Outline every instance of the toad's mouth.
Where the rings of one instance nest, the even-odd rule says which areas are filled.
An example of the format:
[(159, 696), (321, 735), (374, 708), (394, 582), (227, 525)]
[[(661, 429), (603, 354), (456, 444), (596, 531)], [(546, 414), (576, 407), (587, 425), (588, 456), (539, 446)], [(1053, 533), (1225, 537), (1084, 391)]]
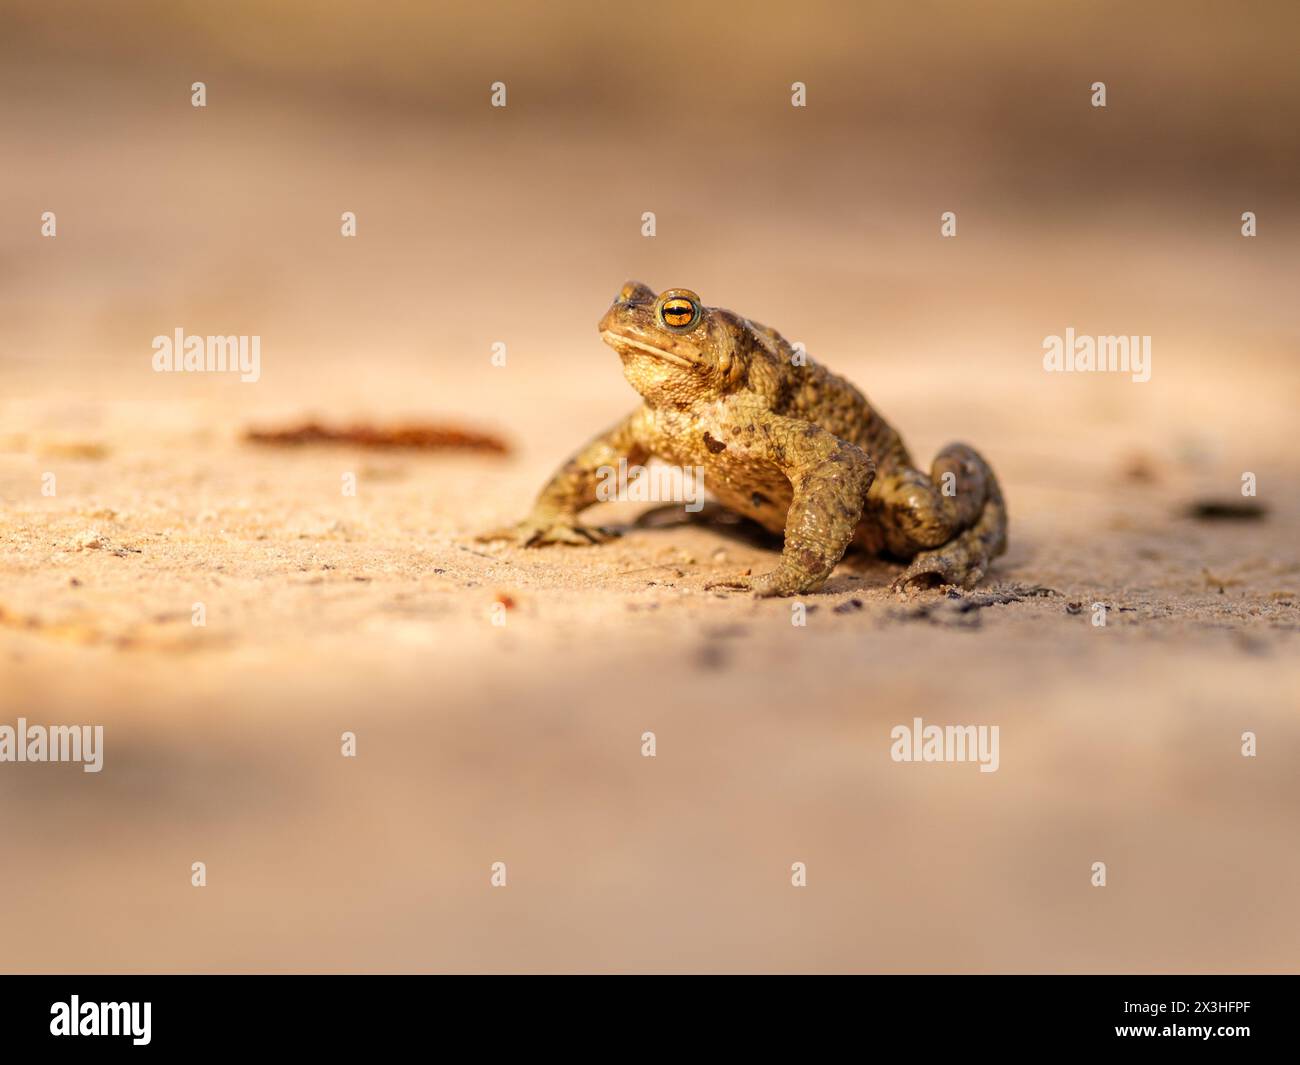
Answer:
[(655, 357), (686, 368), (692, 368), (701, 363), (700, 359), (665, 350), (630, 338), (609, 330), (604, 330), (601, 334), (602, 340), (616, 349), (621, 345), (635, 348), (643, 351)]

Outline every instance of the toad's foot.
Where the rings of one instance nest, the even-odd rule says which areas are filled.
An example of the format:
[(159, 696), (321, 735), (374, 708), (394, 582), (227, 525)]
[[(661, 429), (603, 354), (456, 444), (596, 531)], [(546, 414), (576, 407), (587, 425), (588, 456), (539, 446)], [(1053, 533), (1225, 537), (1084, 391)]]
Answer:
[(787, 569), (779, 568), (770, 572), (754, 576), (742, 575), (737, 577), (708, 581), (704, 586), (706, 590), (721, 588), (735, 589), (750, 592), (757, 598), (794, 595), (815, 590), (823, 582)]
[(488, 531), (474, 538), (480, 542), (507, 541), (526, 547), (537, 547), (556, 544), (584, 546), (605, 542), (620, 535), (617, 531), (606, 528), (583, 525), (572, 519), (554, 519), (528, 518), (516, 524)]
[(792, 483), (792, 499), (788, 508), (781, 560), (770, 573), (716, 582), (711, 586), (742, 588), (758, 597), (787, 596), (816, 591), (822, 587), (845, 552), (862, 515), (865, 498), (875, 475), (875, 463), (865, 451), (812, 424), (768, 414), (761, 423), (771, 450), (769, 458)]
[(891, 583), (891, 590), (905, 594), (908, 590), (950, 585), (968, 589), (973, 587), (983, 578), (990, 561), (990, 553), (984, 541), (975, 529), (969, 529), (941, 547), (921, 552), (914, 557), (907, 569)]

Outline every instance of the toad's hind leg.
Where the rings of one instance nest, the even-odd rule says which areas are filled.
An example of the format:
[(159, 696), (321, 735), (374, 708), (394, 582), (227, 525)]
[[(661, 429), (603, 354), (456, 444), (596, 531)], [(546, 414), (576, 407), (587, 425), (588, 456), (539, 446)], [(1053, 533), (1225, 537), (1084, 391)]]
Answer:
[(886, 548), (894, 555), (911, 561), (907, 569), (892, 583), (896, 590), (945, 584), (973, 587), (983, 576), (991, 560), (1006, 550), (1007, 515), (1001, 489), (991, 468), (980, 454), (965, 444), (949, 444), (936, 456), (929, 476), (908, 467), (878, 481), (878, 511)]

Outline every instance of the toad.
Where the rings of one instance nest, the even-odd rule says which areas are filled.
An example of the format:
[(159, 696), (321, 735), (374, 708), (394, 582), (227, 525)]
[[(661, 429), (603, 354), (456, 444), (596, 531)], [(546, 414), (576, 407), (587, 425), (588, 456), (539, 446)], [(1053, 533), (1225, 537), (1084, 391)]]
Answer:
[(785, 537), (780, 561), (768, 572), (711, 582), (710, 587), (740, 588), (764, 597), (801, 594), (819, 590), (851, 545), (908, 563), (893, 583), (895, 590), (942, 585), (973, 587), (1006, 547), (1007, 513), (997, 479), (985, 459), (968, 444), (950, 443), (937, 454), (928, 473), (915, 466), (901, 438), (854, 385), (820, 365), (774, 330), (725, 309), (706, 306), (695, 292), (677, 287), (657, 294), (641, 282), (627, 282), (599, 322), (600, 337), (620, 356), (625, 377), (644, 400), (636, 410), (571, 456), (543, 488), (530, 514), (516, 525), (482, 535), (481, 540), (506, 539), (528, 546), (601, 543), (611, 532), (580, 523), (579, 514), (596, 501), (602, 470), (655, 458), (685, 468), (703, 467), (706, 487), (723, 506)]

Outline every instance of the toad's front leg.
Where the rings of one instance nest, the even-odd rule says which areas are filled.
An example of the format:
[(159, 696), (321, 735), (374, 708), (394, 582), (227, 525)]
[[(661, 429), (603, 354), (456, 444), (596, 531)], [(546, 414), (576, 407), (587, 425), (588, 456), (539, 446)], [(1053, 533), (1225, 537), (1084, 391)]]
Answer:
[(705, 587), (736, 587), (753, 591), (758, 596), (783, 596), (815, 591), (824, 584), (855, 534), (875, 472), (874, 462), (865, 451), (808, 422), (774, 416), (762, 426), (770, 458), (791, 481), (793, 496), (786, 520), (784, 548), (780, 562), (774, 570), (758, 576), (711, 582)]
[(517, 524), (485, 532), (476, 538), (482, 541), (512, 540), (526, 547), (560, 543), (585, 545), (605, 541), (615, 534), (607, 530), (582, 524), (577, 520), (580, 513), (597, 501), (597, 489), (602, 479), (625, 458), (631, 466), (645, 462), (650, 455), (646, 425), (647, 411), (641, 408), (609, 430), (592, 440), (563, 464), (541, 491), (529, 515)]

